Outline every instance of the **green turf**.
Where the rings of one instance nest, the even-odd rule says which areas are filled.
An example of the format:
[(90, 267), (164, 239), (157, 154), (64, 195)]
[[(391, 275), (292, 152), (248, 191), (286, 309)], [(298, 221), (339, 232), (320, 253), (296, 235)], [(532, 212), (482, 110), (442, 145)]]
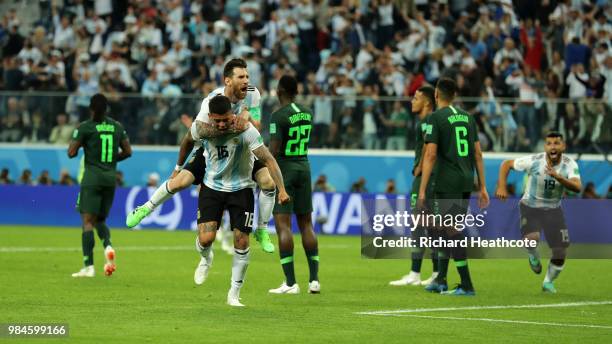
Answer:
[[(335, 342), (368, 343), (411, 342), (418, 340), (455, 343), (468, 341), (474, 343), (537, 343), (605, 342), (612, 338), (612, 328), (592, 328), (426, 318), (360, 315), (356, 312), (416, 308), (537, 304), (611, 300), (612, 260), (570, 260), (556, 284), (559, 294), (543, 295), (540, 290), (542, 276), (536, 276), (528, 269), (527, 260), (471, 260), (470, 265), (478, 295), (471, 298), (459, 298), (425, 293), (418, 287), (390, 287), (386, 283), (408, 272), (409, 260), (368, 260), (360, 257), (360, 241), (358, 237), (319, 237), (322, 295), (307, 295), (307, 265), (300, 243), (296, 246), (296, 275), (303, 292), (299, 295), (268, 295), (267, 289), (279, 286), (283, 279), (277, 255), (264, 254), (256, 245), (241, 296), (246, 309), (234, 309), (224, 304), (229, 285), (231, 258), (220, 251), (216, 252), (215, 263), (205, 284), (196, 288), (193, 282), (193, 272), (200, 256), (193, 250), (194, 234), (189, 232), (135, 231), (118, 230), (111, 232), (118, 257), (118, 270), (110, 279), (102, 275), (103, 256), (100, 241), (96, 245), (95, 261), (97, 276), (92, 279), (75, 279), (69, 276), (81, 267), (80, 234), (79, 229), (0, 226), (0, 323), (66, 322), (70, 327), (70, 342), (157, 342), (324, 343)], [(440, 311), (412, 314), (421, 316), (496, 319), (555, 323), (612, 326), (612, 304), (561, 308)], [(6, 248), (37, 248), (33, 251), (12, 252)], [(452, 264), (449, 275), (451, 282), (458, 280)], [(425, 261), (424, 274), (429, 275), (431, 264)], [(39, 343), (47, 340), (31, 339)]]

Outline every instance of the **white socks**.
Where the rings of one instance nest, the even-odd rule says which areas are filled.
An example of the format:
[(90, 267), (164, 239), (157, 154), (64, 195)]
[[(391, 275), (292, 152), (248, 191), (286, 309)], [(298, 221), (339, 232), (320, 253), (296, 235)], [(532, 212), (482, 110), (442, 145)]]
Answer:
[(203, 245), (202, 247), (199, 241), (199, 239), (196, 235), (196, 249), (200, 254), (202, 257), (207, 259), (209, 258), (212, 246), (212, 245), (204, 247)]
[(250, 250), (251, 249), (247, 248), (243, 250), (234, 248), (235, 252), (233, 256), (231, 286), (232, 289), (240, 289), (243, 283), (246, 273), (247, 268), (249, 263), (250, 255)]
[(563, 269), (564, 266), (558, 266), (550, 262), (547, 271), (544, 281), (544, 283), (546, 283), (553, 282), (558, 276)]
[(144, 206), (150, 209), (150, 210), (154, 210), (155, 208), (163, 203), (172, 197), (174, 193), (169, 191), (168, 186), (168, 181), (164, 181), (155, 191), (153, 195), (151, 196), (150, 200), (146, 202)]
[(266, 228), (267, 230), (269, 220), (271, 218), (275, 203), (276, 190), (265, 190), (261, 189), (259, 193), (258, 202), (258, 219), (257, 228)]

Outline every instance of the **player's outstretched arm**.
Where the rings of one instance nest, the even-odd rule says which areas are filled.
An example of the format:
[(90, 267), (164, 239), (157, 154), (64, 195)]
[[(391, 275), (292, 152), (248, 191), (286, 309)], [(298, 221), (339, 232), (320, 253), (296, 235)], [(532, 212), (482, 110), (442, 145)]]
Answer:
[(514, 164), (514, 160), (504, 160), (500, 166), (498, 178), (497, 188), (496, 189), (495, 196), (499, 199), (503, 201), (507, 199), (508, 195), (507, 186), (506, 188), (507, 182), (507, 178), (511, 169), (513, 168)]
[(125, 138), (121, 140), (120, 145), (121, 151), (118, 153), (117, 160), (119, 162), (131, 157), (132, 153), (132, 150), (131, 145), (128, 138)]
[(286, 191), (284, 185), (283, 177), (277, 162), (265, 146), (266, 145), (261, 145), (261, 146), (253, 150), (254, 155), (267, 167), (269, 171), (272, 178), (276, 184), (279, 190), (278, 196), (278, 200), (279, 204), (284, 204), (290, 201), (289, 196)]
[(479, 206), (481, 209), (487, 207), (489, 204), (489, 196), (486, 187), (486, 181), (484, 169), (483, 156), (480, 144), (478, 141), (474, 143), (474, 157), (476, 165), (477, 175), (478, 173), (479, 189), (480, 193), (479, 198)]

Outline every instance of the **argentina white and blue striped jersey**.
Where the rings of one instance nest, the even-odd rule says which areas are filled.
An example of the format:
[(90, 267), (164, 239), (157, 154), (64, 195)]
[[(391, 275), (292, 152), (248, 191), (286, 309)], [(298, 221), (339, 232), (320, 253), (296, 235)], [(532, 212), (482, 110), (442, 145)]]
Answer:
[(251, 152), (263, 145), (263, 140), (260, 134), (252, 124), (249, 124), (248, 129), (242, 133), (222, 136), (217, 138), (209, 139), (202, 142), (206, 159), (206, 169), (204, 179), (204, 184), (211, 189), (224, 192), (233, 192), (248, 188), (254, 188), (255, 184), (252, 178), (252, 173), (255, 155)]
[[(238, 116), (245, 106), (248, 110), (252, 119), (259, 121), (261, 120), (261, 95), (255, 86), (248, 86), (245, 98), (235, 103), (232, 103), (232, 112)], [(201, 105), (200, 110), (196, 118), (198, 120), (206, 123), (210, 123), (209, 116), (209, 103), (212, 98), (218, 95), (224, 95), (225, 87), (220, 87), (211, 92), (203, 101)]]
[[(521, 202), (526, 205), (533, 208), (558, 208), (561, 204), (561, 200), (565, 191), (565, 187), (554, 178), (546, 174), (547, 161), (545, 152), (520, 158), (514, 160), (514, 164), (513, 168), (518, 171), (525, 171), (528, 176), (523, 196)], [(576, 178), (580, 179), (579, 169), (577, 163), (572, 159), (566, 156), (562, 156), (561, 162), (552, 168), (558, 173), (565, 178), (569, 179)]]

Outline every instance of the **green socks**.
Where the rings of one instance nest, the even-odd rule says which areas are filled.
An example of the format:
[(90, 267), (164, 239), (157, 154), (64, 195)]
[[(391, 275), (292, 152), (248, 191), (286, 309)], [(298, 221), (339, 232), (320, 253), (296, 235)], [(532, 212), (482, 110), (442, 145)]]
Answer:
[(84, 261), (84, 265), (87, 266), (93, 265), (93, 251), (95, 244), (94, 234), (93, 231), (82, 231), (82, 246)]
[(105, 249), (108, 245), (111, 245), (110, 236), (110, 231), (108, 227), (105, 223), (98, 223), (95, 227), (98, 234), (98, 237), (103, 241), (103, 245)]
[(280, 262), (284, 273), (286, 278), (286, 286), (292, 286), (296, 283), (295, 279), (293, 251), (287, 252), (280, 251)]
[(318, 249), (313, 249), (315, 250), (310, 250), (306, 251), (307, 261), (308, 259), (309, 273), (309, 282), (316, 281), (314, 280), (318, 281), (318, 276), (319, 260)]

